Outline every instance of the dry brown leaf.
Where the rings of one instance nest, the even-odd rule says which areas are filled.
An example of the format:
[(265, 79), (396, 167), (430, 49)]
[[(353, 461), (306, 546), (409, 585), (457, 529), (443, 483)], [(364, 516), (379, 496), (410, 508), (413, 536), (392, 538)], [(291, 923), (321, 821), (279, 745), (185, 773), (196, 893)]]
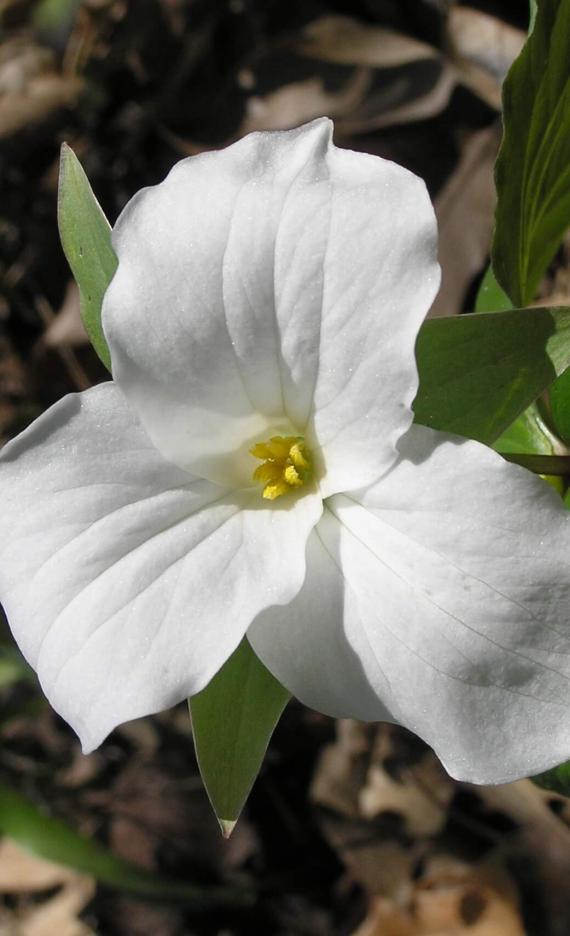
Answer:
[(369, 769), (364, 787), (360, 791), (359, 798), (360, 814), (366, 819), (371, 819), (383, 812), (392, 812), (401, 813), (405, 818), (405, 831), (416, 837), (424, 837), (433, 835), (440, 831), (446, 807), (451, 799), (452, 791), (451, 785), (444, 785), (444, 802), (441, 795), (436, 798), (431, 791), (438, 788), (438, 781), (441, 785), (441, 770), (434, 759), (429, 758), (429, 764), (433, 769), (434, 783), (427, 781), (420, 786), (414, 774), (410, 775), (408, 782), (396, 781), (378, 764), (372, 764)]
[(384, 812), (393, 810), (404, 815), (406, 832), (415, 837), (422, 838), (437, 834), (440, 830), (454, 791), (453, 784), (434, 754), (427, 749), (419, 761), (406, 762), (405, 757), (394, 775), (387, 768), (396, 753), (394, 749), (394, 734), (397, 738), (398, 728), (388, 731), (377, 731), (372, 748), (371, 760), (365, 783), (358, 796), (359, 812), (365, 819), (370, 819)]
[(0, 891), (4, 893), (16, 893), (50, 889), (68, 881), (75, 876), (75, 872), (36, 856), (20, 847), (17, 843), (7, 838), (3, 838), (0, 842)]
[[(326, 16), (309, 23), (288, 50), (294, 61), (308, 63), (314, 67), (315, 75), (298, 82), (286, 83), (276, 90), (250, 97), (240, 134), (255, 129), (284, 129), (321, 115), (327, 115), (335, 119), (339, 133), (347, 135), (370, 131), (394, 124), (426, 119), (440, 112), (446, 107), (456, 81), (454, 68), (439, 51), (429, 45), (389, 29), (371, 26), (345, 16)], [(331, 66), (338, 66), (340, 75), (345, 68), (346, 79), (340, 89), (328, 90), (325, 75)], [(249, 69), (241, 80), (251, 89), (256, 83), (255, 69)]]
[(418, 932), (415, 920), (409, 912), (397, 906), (392, 900), (382, 897), (372, 898), (368, 915), (352, 936), (417, 936)]
[(63, 303), (46, 329), (42, 339), (45, 347), (78, 346), (87, 344), (89, 340), (81, 318), (80, 308), (79, 291), (75, 282), (71, 280), (68, 284), (64, 297)]
[(437, 317), (457, 314), (461, 311), (469, 287), (475, 276), (479, 274), (487, 263), (492, 235), (496, 197), (493, 170), (500, 139), (500, 128), (496, 126), (479, 131), (466, 140), (458, 166), (435, 200), (435, 207), (439, 229), (439, 258), (442, 269), (442, 283), (438, 294), (428, 317)]
[(550, 919), (552, 936), (566, 936), (570, 929), (570, 827), (548, 806), (552, 799), (528, 780), (522, 780), (516, 783), (484, 788), (471, 787), (479, 796), (487, 809), (503, 813), (519, 825), (519, 831), (504, 844), (505, 852), (511, 859), (524, 857), (532, 869), (532, 876), (537, 886), (544, 895), (545, 909)]
[(96, 936), (93, 930), (78, 918), (79, 914), (94, 896), (95, 890), (95, 883), (89, 876), (77, 875), (74, 880), (64, 885), (59, 892), (50, 899), (24, 915), (17, 931), (17, 936)]
[(337, 117), (354, 109), (367, 89), (369, 81), (367, 70), (357, 70), (347, 82), (343, 90), (337, 93), (327, 91), (322, 80), (317, 77), (284, 85), (275, 92), (262, 96), (252, 96), (248, 98), (245, 118), (240, 131), (244, 134), (254, 130), (269, 129), (285, 129), (296, 126), (320, 116)]
[(472, 867), (449, 856), (435, 856), (429, 863), (414, 893), (412, 905), (419, 933), (432, 934), (446, 933), (453, 934), (469, 934), (473, 936), (524, 936), (516, 895), (512, 882), (502, 869), (493, 866), (492, 871), (483, 865)]
[(74, 789), (80, 788), (93, 781), (101, 772), (104, 768), (106, 762), (103, 753), (99, 750), (93, 752), (88, 755), (84, 755), (79, 747), (73, 746), (71, 753), (71, 760), (66, 766), (57, 772), (57, 783), (63, 787)]
[(515, 891), (510, 880), (503, 870), (482, 865), (474, 868), (448, 856), (437, 856), (430, 860), (425, 872), (403, 900), (396, 897), (374, 897), (371, 902), (369, 914), (353, 936), (524, 936), (525, 931), (522, 924)]
[(0, 139), (5, 138), (24, 128), (29, 124), (45, 118), (55, 110), (72, 105), (77, 99), (81, 86), (79, 79), (71, 76), (65, 76), (57, 72), (54, 57), (50, 50), (25, 40), (16, 39), (0, 44)]
[[(340, 132), (349, 134), (374, 130), (386, 126), (426, 119), (440, 112), (446, 107), (455, 83), (455, 74), (438, 50), (429, 45), (390, 29), (372, 26), (344, 16), (327, 16), (310, 23), (303, 32), (302, 38), (295, 48), (299, 55), (319, 61), (368, 69), (368, 86), (359, 103), (349, 112), (335, 112)], [(416, 65), (422, 62), (439, 64), (439, 71), (419, 75), (404, 66)], [(399, 67), (399, 74), (390, 76), (390, 81), (375, 80), (375, 72)]]
[(524, 32), (490, 15), (469, 7), (454, 5), (450, 11), (447, 23), (447, 33), (452, 48), (459, 80), (499, 112), (501, 108), (501, 89), (502, 83), (511, 65), (522, 49), (527, 35)]
[(442, 60), (436, 77), (421, 78), (403, 68), (399, 76), (386, 85), (381, 79), (374, 83), (374, 89), (368, 93), (359, 107), (345, 117), (340, 114), (337, 124), (339, 131), (346, 135), (371, 132), (386, 127), (430, 119), (443, 111), (447, 106), (456, 83), (455, 73), (451, 65)]
[(341, 718), (337, 723), (337, 739), (334, 743), (323, 748), (310, 790), (310, 795), (313, 802), (348, 817), (358, 815), (358, 799), (367, 774), (370, 758), (371, 736), (370, 729), (362, 723)]
[(0, 48), (0, 95), (17, 94), (24, 93), (31, 80), (42, 74), (52, 72), (55, 66), (55, 62), (53, 54), (49, 49), (21, 39), (14, 39), (3, 42)]
[(528, 899), (528, 882), (532, 880), (533, 896), (543, 908), (544, 932), (552, 936), (566, 936), (570, 930), (570, 829), (558, 815), (565, 802), (525, 781), (498, 787), (483, 787), (458, 783), (449, 778), (431, 751), (405, 731), (393, 725), (366, 726), (343, 721), (337, 742), (324, 750), (311, 791), (312, 800), (326, 808), (321, 815), (321, 828), (351, 875), (373, 898), (369, 915), (354, 936), (524, 936), (520, 902)]
[(29, 124), (45, 118), (54, 111), (71, 105), (76, 101), (81, 87), (81, 82), (75, 77), (62, 75), (56, 72), (52, 53), (44, 48), (22, 40), (14, 40), (0, 45), (0, 138), (5, 138), (19, 131)]
[(298, 53), (306, 57), (337, 64), (368, 66), (376, 68), (389, 68), (414, 62), (424, 59), (440, 59), (440, 53), (430, 45), (390, 29), (365, 24), (346, 16), (325, 16), (308, 24), (303, 31), (301, 39), (295, 48)]
[[(394, 734), (386, 724), (381, 729), (346, 720), (338, 723), (338, 741), (323, 750), (311, 789), (311, 798), (317, 805), (327, 807), (321, 821), (327, 837), (342, 858), (354, 878), (371, 893), (389, 895), (403, 899), (409, 895), (414, 864), (421, 856), (423, 848), (422, 836), (437, 832), (445, 820), (448, 798), (447, 789), (452, 784), (428, 749), (420, 762), (414, 756), (413, 775), (408, 771), (411, 766), (393, 747)], [(440, 782), (441, 802), (426, 792), (430, 784)], [(398, 761), (398, 780), (384, 768), (391, 762)], [(422, 829), (415, 847), (405, 841)], [(418, 780), (420, 776), (424, 777), (424, 788)]]
[(52, 74), (33, 79), (28, 85), (24, 93), (4, 95), (0, 100), (0, 139), (5, 138), (15, 133), (32, 123), (45, 118), (54, 111), (64, 107), (68, 107), (76, 101), (81, 86), (78, 80), (70, 78), (65, 78), (56, 74)]
[(36, 856), (22, 848), (10, 839), (4, 838), (0, 843), (0, 893), (15, 895), (34, 893), (59, 888), (58, 892), (38, 904), (17, 906), (12, 912), (6, 912), (2, 921), (2, 931), (18, 936), (94, 936), (91, 930), (77, 917), (94, 895), (96, 886), (93, 878)]

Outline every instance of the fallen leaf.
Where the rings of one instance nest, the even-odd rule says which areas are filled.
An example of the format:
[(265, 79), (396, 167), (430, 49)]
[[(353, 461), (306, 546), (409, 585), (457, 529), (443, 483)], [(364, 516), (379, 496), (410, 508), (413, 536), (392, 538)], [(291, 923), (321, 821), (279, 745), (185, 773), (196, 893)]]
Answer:
[(46, 118), (55, 111), (68, 107), (76, 102), (81, 88), (81, 83), (78, 78), (51, 73), (41, 75), (30, 80), (24, 91), (4, 94), (0, 98), (0, 139), (11, 136), (31, 124)]
[[(417, 780), (417, 771), (406, 781), (394, 780), (380, 764), (372, 764), (369, 769), (365, 784), (359, 794), (360, 814), (366, 819), (372, 819), (383, 813), (390, 812), (402, 813), (405, 817), (405, 831), (416, 838), (433, 835), (440, 831), (446, 808), (453, 794), (451, 785), (444, 784), (441, 769), (435, 759), (428, 758), (423, 766), (426, 781), (420, 785)], [(435, 797), (431, 791), (443, 787), (445, 791), (444, 796)]]
[[(80, 920), (78, 916), (93, 897), (96, 889), (94, 879), (36, 856), (22, 848), (10, 839), (4, 838), (0, 843), (0, 894), (11, 894), (16, 903), (5, 910), (1, 931), (19, 936), (95, 936), (92, 930)], [(58, 888), (57, 892), (48, 898), (32, 904), (21, 896)]]
[(49, 861), (40, 858), (25, 850), (11, 839), (5, 838), (0, 841), (0, 891), (4, 893), (13, 893), (46, 890), (56, 887), (70, 880), (75, 876), (75, 872)]
[(502, 83), (511, 65), (522, 49), (526, 38), (526, 33), (495, 17), (478, 10), (466, 6), (453, 5), (450, 10), (446, 26), (448, 38), (457, 70), (459, 80), (499, 112), (501, 108), (501, 89)]
[(442, 280), (440, 290), (428, 316), (435, 317), (460, 314), (470, 285), (487, 264), (493, 227), (496, 196), (493, 174), (493, 168), (500, 140), (500, 131), (497, 125), (477, 132), (466, 140), (458, 166), (434, 201), (439, 230), (439, 258), (442, 269)]
[(243, 134), (262, 129), (283, 129), (292, 127), (324, 115), (337, 118), (343, 114), (352, 112), (369, 86), (369, 76), (367, 70), (357, 70), (339, 93), (326, 91), (322, 78), (317, 77), (284, 85), (274, 92), (263, 96), (252, 95), (247, 100), (245, 117), (240, 130)]
[(78, 916), (95, 894), (95, 882), (87, 876), (77, 875), (74, 880), (65, 884), (57, 894), (34, 909), (26, 912), (21, 921), (18, 931), (18, 936), (97, 936), (91, 928), (80, 920)]
[(79, 291), (75, 282), (71, 280), (66, 288), (63, 303), (45, 330), (42, 340), (45, 347), (78, 346), (87, 344), (89, 340), (81, 318), (79, 296)]
[(325, 16), (308, 24), (302, 32), (301, 37), (295, 48), (298, 53), (308, 58), (340, 64), (368, 66), (376, 68), (390, 68), (415, 62), (424, 59), (440, 59), (440, 53), (430, 45), (391, 29), (375, 26), (344, 16)]
[[(285, 50), (279, 49), (279, 65), (284, 77), (279, 86), (273, 49), (266, 50), (240, 79), (250, 89), (260, 88), (246, 106), (246, 116), (239, 134), (255, 129), (283, 129), (320, 115), (334, 117), (339, 135), (367, 132), (398, 123), (427, 119), (446, 107), (456, 81), (454, 68), (443, 54), (431, 46), (390, 29), (365, 24), (347, 16), (326, 16), (310, 22)], [(290, 75), (300, 73), (307, 76), (291, 82)]]

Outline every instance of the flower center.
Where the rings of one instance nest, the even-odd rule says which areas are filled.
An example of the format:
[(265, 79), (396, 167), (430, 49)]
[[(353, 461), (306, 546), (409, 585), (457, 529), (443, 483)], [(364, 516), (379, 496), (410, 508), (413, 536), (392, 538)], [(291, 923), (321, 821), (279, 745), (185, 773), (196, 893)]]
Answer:
[(264, 462), (253, 472), (253, 479), (264, 484), (263, 497), (272, 500), (303, 486), (312, 477), (313, 469), (311, 454), (305, 444), (303, 437), (287, 436), (274, 436), (266, 442), (256, 443), (250, 450), (250, 454)]

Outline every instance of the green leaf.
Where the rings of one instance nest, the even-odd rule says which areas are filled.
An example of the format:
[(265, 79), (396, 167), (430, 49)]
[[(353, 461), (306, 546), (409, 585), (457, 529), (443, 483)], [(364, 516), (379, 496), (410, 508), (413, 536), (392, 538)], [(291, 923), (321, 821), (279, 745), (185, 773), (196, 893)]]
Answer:
[(496, 181), (498, 200), (492, 258), (496, 278), (515, 305), (527, 305), (534, 298), (539, 282), (560, 244), (570, 220), (570, 2), (566, 0), (541, 0), (532, 33), (510, 71), (503, 86), (503, 113), (504, 135), (496, 166)]
[(528, 30), (529, 34), (533, 31), (537, 13), (537, 4), (536, 0), (530, 0), (529, 5), (530, 9), (529, 14), (529, 26)]
[[(551, 456), (558, 452), (559, 442), (545, 423), (537, 403), (533, 402), (493, 443), (493, 447), (503, 455), (519, 453)], [(490, 264), (478, 290), (475, 308), (475, 312), (486, 312), (507, 310), (512, 309), (512, 303), (497, 282)], [(564, 485), (559, 476), (549, 475), (545, 478), (559, 493), (563, 492)], [(557, 380), (564, 380), (564, 374)]]
[(117, 267), (117, 259), (111, 246), (111, 228), (94, 194), (79, 161), (70, 147), (64, 143), (61, 150), (58, 204), (58, 222), (62, 246), (79, 289), (82, 318), (89, 338), (98, 355), (107, 368), (111, 370), (111, 358), (101, 325), (101, 308), (104, 295)]
[[(562, 470), (563, 462), (558, 459), (560, 441), (550, 430), (543, 419), (539, 406), (535, 401), (501, 435), (493, 444), (493, 448), (504, 456), (540, 473), (544, 479), (562, 496), (565, 488), (563, 478), (569, 474), (568, 470)], [(533, 459), (543, 458), (550, 459), (541, 463), (537, 460), (532, 463)], [(560, 469), (560, 475), (556, 469)]]
[(570, 761), (569, 761), (536, 776), (531, 778), (536, 785), (544, 789), (562, 794), (566, 796), (570, 796)]
[(570, 445), (570, 370), (562, 375), (554, 382), (549, 391), (550, 407), (550, 414), (553, 427), (564, 442)]
[(269, 672), (254, 653), (245, 637), (238, 648), (206, 688), (190, 700), (190, 707), (197, 758), (203, 781), (225, 837), (231, 833), (260, 768), (270, 738), (290, 695)]
[[(493, 442), (493, 447), (505, 456), (512, 454), (555, 456), (559, 450), (559, 440), (550, 430), (543, 418), (538, 403), (534, 402)], [(508, 297), (497, 283), (491, 266), (489, 266), (480, 286), (475, 307), (476, 312), (483, 312), (513, 309)], [(561, 494), (564, 487), (559, 476), (554, 474), (550, 474), (545, 478)], [(553, 383), (551, 389), (560, 381), (564, 381), (570, 372), (567, 371)], [(545, 470), (538, 471), (545, 476)]]
[(505, 452), (494, 446), (506, 460), (520, 465), (537, 474), (563, 477), (570, 475), (570, 456), (560, 455), (546, 455), (529, 453)]
[(494, 442), (513, 422), (570, 364), (570, 308), (538, 308), (457, 316), (427, 321), (422, 325), (416, 346), (416, 355), (420, 378), (420, 386), (414, 405), (416, 422), (441, 430), (454, 432), (488, 444)]
[(481, 283), (478, 292), (475, 305), (475, 312), (480, 313), (489, 313), (509, 310), (513, 308), (512, 304), (508, 296), (501, 288), (497, 282), (491, 265), (490, 263)]
[(543, 455), (550, 455), (559, 454), (560, 446), (559, 439), (550, 431), (543, 418), (539, 407), (536, 402), (528, 407), (499, 437), (492, 446), (503, 453), (533, 453)]
[(248, 891), (226, 887), (200, 887), (181, 882), (162, 879), (152, 872), (141, 869), (116, 857), (101, 846), (78, 834), (64, 823), (45, 814), (23, 796), (5, 784), (0, 784), (0, 833), (9, 837), (34, 854), (51, 861), (94, 876), (99, 882), (114, 888), (130, 892), (145, 897), (170, 901), (179, 901), (191, 905), (194, 910), (202, 912), (219, 907), (237, 907), (252, 904), (252, 895)]

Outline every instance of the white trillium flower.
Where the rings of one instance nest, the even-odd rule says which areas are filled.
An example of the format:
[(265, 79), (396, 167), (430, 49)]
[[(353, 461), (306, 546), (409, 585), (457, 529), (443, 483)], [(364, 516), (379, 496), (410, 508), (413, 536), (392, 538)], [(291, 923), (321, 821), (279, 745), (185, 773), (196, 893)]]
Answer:
[(328, 120), (318, 120), (294, 131), (252, 134), (223, 151), (184, 159), (160, 185), (142, 191), (127, 205), (112, 234), (120, 265), (104, 300), (103, 323), (113, 362), (113, 381), (61, 400), (4, 449), (0, 462), (0, 595), (16, 638), (54, 708), (74, 727), (89, 752), (119, 723), (166, 708), (203, 689), (246, 635), (263, 663), (301, 702), (330, 715), (399, 722), (426, 739), (454, 776), (476, 782), (503, 782), (544, 769), (570, 756), (569, 517), (549, 486), (477, 443), (410, 424), (418, 380), (413, 350), (417, 332), (439, 286), (435, 218), (423, 183), (407, 171), (380, 158), (334, 148)]

